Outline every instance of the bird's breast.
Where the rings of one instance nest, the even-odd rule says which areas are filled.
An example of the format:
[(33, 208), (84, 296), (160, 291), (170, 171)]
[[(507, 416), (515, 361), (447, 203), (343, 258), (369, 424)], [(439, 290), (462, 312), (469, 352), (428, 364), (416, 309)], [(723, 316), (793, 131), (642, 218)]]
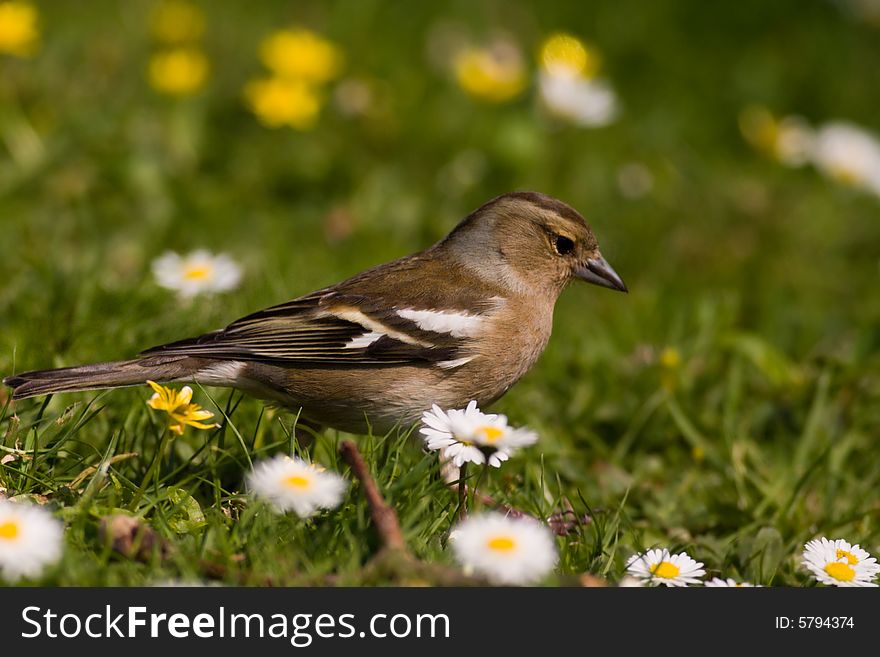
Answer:
[(474, 340), (469, 350), (475, 355), (462, 366), (452, 369), (448, 374), (448, 384), (451, 389), (457, 391), (461, 400), (465, 402), (475, 399), (482, 404), (488, 404), (501, 396), (533, 367), (548, 343), (552, 328), (552, 305), (516, 300), (507, 303), (485, 323), (484, 333)]

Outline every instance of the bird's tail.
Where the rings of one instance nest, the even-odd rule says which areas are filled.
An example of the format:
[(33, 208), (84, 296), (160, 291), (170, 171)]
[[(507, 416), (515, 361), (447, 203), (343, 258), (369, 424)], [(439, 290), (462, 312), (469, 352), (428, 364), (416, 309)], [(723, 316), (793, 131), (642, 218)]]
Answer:
[(102, 363), (74, 367), (28, 372), (3, 378), (3, 383), (13, 389), (13, 400), (62, 392), (94, 390), (139, 385), (143, 384), (148, 380), (163, 382), (192, 378), (200, 365), (197, 359), (185, 356), (158, 356), (131, 360)]

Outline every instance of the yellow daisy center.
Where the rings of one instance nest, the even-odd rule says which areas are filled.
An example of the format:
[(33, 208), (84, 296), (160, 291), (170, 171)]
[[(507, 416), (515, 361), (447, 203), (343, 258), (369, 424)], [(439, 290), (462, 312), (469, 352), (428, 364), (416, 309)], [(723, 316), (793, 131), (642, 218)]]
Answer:
[(837, 559), (841, 559), (845, 556), (849, 565), (855, 565), (859, 563), (858, 558), (850, 552), (842, 549), (837, 549), (836, 554)]
[(496, 441), (504, 435), (504, 431), (496, 427), (488, 426), (477, 428), (477, 432), (482, 434), (487, 442), (492, 443)]
[(665, 561), (660, 562), (660, 563), (652, 565), (650, 569), (651, 574), (657, 577), (665, 579), (671, 579), (677, 577), (680, 573), (680, 568), (671, 562)]
[(311, 485), (311, 479), (300, 475), (293, 475), (284, 479), (284, 484), (292, 488), (303, 490), (307, 488)]
[(511, 536), (497, 536), (490, 539), (487, 543), (488, 549), (498, 552), (510, 552), (516, 548), (516, 542)]
[(833, 578), (839, 581), (849, 582), (855, 579), (856, 571), (847, 564), (840, 562), (833, 562), (825, 565), (825, 571)]
[(17, 538), (20, 532), (18, 525), (15, 521), (11, 521), (0, 522), (0, 539), (13, 540)]
[(196, 266), (190, 266), (185, 270), (183, 275), (186, 280), (202, 280), (209, 277), (212, 273), (212, 267), (209, 265), (198, 265)]

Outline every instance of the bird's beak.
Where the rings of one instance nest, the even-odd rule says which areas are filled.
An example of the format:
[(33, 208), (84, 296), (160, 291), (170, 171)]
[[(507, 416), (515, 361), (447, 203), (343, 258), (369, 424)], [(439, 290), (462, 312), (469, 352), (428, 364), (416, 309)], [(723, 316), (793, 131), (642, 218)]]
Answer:
[(587, 282), (600, 286), (624, 292), (628, 292), (627, 287), (621, 278), (602, 256), (600, 255), (589, 259), (584, 263), (578, 264), (575, 268), (575, 273), (577, 277)]

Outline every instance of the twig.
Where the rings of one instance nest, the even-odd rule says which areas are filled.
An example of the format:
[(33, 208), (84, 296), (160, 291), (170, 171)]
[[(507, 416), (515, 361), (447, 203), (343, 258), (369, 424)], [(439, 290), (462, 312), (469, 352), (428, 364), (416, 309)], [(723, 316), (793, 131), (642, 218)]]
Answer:
[(415, 558), (409, 551), (404, 541), (396, 512), (384, 500), (357, 446), (352, 441), (343, 441), (340, 446), (340, 453), (362, 486), (371, 514), (382, 544), (382, 549), (366, 564), (359, 583), (383, 583), (390, 580), (406, 585), (472, 586), (487, 584), (482, 578), (466, 575), (457, 569), (438, 564), (426, 563)]
[(350, 468), (362, 487), (371, 512), (371, 517), (375, 526), (384, 549), (409, 554), (403, 537), (396, 512), (386, 503), (374, 481), (365, 462), (356, 445), (351, 441), (343, 441), (340, 446), (341, 455)]

